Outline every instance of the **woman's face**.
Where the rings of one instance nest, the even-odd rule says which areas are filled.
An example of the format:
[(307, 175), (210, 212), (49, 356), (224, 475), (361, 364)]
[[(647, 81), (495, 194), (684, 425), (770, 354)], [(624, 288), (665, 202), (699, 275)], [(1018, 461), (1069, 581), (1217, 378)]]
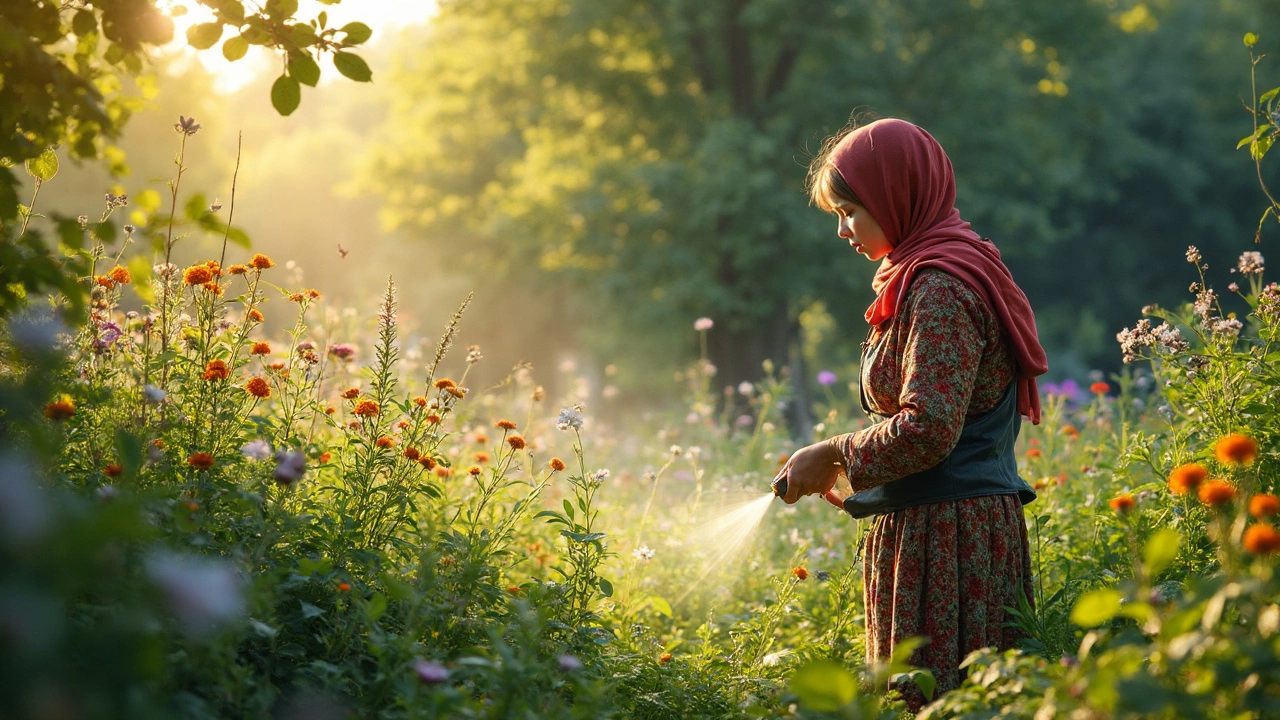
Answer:
[(856, 203), (841, 200), (833, 207), (839, 219), (838, 226), (838, 236), (848, 239), (851, 247), (857, 252), (864, 255), (868, 260), (877, 261), (885, 257), (892, 249), (881, 227), (866, 208)]

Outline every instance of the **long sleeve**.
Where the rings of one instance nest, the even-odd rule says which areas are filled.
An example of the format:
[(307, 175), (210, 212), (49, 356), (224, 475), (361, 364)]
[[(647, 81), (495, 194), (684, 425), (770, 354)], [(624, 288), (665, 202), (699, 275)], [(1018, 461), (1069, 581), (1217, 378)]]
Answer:
[(841, 454), (853, 491), (861, 491), (930, 468), (943, 460), (955, 447), (967, 415), (980, 414), (994, 406), (1013, 377), (1014, 364), (1000, 336), (998, 321), (980, 298), (961, 281), (941, 271), (924, 271), (915, 279), (896, 319), (873, 344), (861, 373), (871, 408), (890, 418), (859, 431), (833, 438)]

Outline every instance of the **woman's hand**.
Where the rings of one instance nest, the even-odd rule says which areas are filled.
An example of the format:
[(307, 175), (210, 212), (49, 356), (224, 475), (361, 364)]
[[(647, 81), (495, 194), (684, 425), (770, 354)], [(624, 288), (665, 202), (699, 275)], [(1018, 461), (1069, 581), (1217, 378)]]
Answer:
[(787, 462), (773, 480), (773, 485), (785, 478), (787, 482), (787, 490), (783, 498), (785, 503), (794, 505), (802, 496), (814, 494), (825, 494), (832, 490), (843, 467), (842, 458), (832, 443), (827, 440), (800, 449), (791, 455)]

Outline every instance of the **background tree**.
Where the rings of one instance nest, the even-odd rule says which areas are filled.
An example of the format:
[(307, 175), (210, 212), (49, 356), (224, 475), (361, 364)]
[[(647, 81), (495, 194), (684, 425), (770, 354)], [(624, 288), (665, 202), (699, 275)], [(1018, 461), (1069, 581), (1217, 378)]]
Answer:
[(663, 353), (658, 338), (704, 314), (717, 320), (711, 351), (725, 383), (758, 377), (761, 359), (793, 357), (802, 312), (822, 304), (852, 343), (858, 341), (872, 268), (845, 256), (829, 221), (807, 206), (800, 187), (808, 154), (857, 107), (916, 121), (928, 128), (952, 154), (960, 184), (958, 205), (979, 232), (995, 239), (1039, 310), (1042, 330), (1059, 372), (1116, 365), (1112, 335), (1161, 291), (1153, 265), (1171, 257), (1154, 248), (1190, 244), (1237, 249), (1257, 192), (1242, 174), (1223, 170), (1249, 158), (1232, 154), (1242, 118), (1230, 109), (1248, 89), (1236, 58), (1242, 28), (1266, 26), (1276, 12), (1251, 3), (1079, 1), (1045, 5), (1002, 0), (873, 2), (826, 0), (800, 4), (775, 0), (533, 0), (442, 1), (438, 19), (408, 44), (392, 77), (394, 99), (368, 179), (385, 199), (391, 223), (424, 235), (464, 267), (482, 267), (511, 287), (555, 288), (558, 312), (617, 320), (622, 331), (592, 335), (610, 351)]

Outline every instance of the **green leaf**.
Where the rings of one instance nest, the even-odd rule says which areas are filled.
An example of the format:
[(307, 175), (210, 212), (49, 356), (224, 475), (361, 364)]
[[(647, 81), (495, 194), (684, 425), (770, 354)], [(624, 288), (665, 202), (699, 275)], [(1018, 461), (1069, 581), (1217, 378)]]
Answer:
[(565, 510), (566, 515), (569, 520), (573, 520), (575, 516), (575, 512), (573, 506), (566, 497), (563, 501), (563, 506)]
[(319, 80), (321, 72), (320, 68), (311, 56), (305, 53), (289, 53), (288, 68), (289, 75), (308, 86), (315, 87)]
[(369, 600), (367, 608), (367, 615), (371, 621), (376, 621), (384, 615), (387, 608), (388, 602), (385, 595), (378, 593)]
[(614, 589), (610, 581), (600, 577), (598, 582), (600, 590), (604, 597), (613, 597)]
[(925, 669), (909, 672), (906, 677), (917, 685), (927, 700), (932, 700), (934, 692), (936, 688), (936, 680), (931, 671)]
[(1251, 157), (1256, 160), (1261, 160), (1269, 150), (1272, 145), (1275, 137), (1269, 135), (1259, 138), (1251, 147)]
[(1243, 41), (1245, 47), (1250, 48), (1254, 47), (1258, 40), (1258, 36), (1251, 32), (1244, 34)]
[(857, 691), (857, 681), (849, 671), (837, 663), (827, 660), (816, 660), (807, 663), (796, 670), (789, 679), (789, 689), (800, 698), (802, 704), (812, 710), (827, 712), (835, 711), (853, 701)]
[(350, 79), (359, 82), (371, 82), (372, 73), (366, 62), (356, 54), (338, 51), (334, 54), (333, 61), (335, 66), (341, 74)]
[(301, 48), (316, 44), (318, 39), (314, 31), (309, 25), (299, 24), (295, 24), (290, 27), (290, 33), (289, 40), (290, 44), (296, 48)]
[(1078, 599), (1071, 613), (1070, 619), (1075, 624), (1085, 628), (1094, 627), (1109, 621), (1119, 612), (1122, 595), (1119, 591), (1111, 589), (1100, 589), (1085, 594)]
[(298, 80), (287, 75), (281, 75), (273, 84), (271, 91), (271, 99), (273, 106), (281, 116), (287, 116), (296, 110), (300, 103), (301, 95), (300, 86)]
[(672, 618), (673, 614), (671, 606), (665, 599), (657, 596), (654, 596), (649, 599), (651, 607), (660, 614), (668, 618)]
[(266, 14), (275, 19), (280, 20), (290, 18), (297, 12), (298, 4), (297, 0), (268, 0), (265, 7)]
[(259, 636), (270, 639), (276, 637), (278, 634), (278, 630), (271, 626), (255, 619), (250, 618), (250, 625)]
[(1273, 98), (1280, 94), (1280, 87), (1276, 87), (1263, 93), (1259, 98), (1259, 104), (1264, 104)]
[(1148, 541), (1144, 550), (1144, 563), (1149, 578), (1154, 578), (1171, 564), (1178, 554), (1181, 538), (1178, 532), (1170, 528), (1163, 528), (1152, 535)]
[(73, 19), (72, 26), (73, 32), (78, 36), (88, 36), (98, 31), (98, 23), (95, 15), (90, 11), (82, 9), (77, 11)]
[(200, 50), (211, 48), (221, 37), (223, 30), (223, 25), (219, 22), (195, 24), (188, 29), (186, 34), (189, 45), (194, 48)]
[(371, 28), (365, 24), (358, 22), (352, 22), (343, 26), (339, 31), (345, 33), (346, 36), (343, 41), (343, 46), (353, 46), (361, 44), (368, 40), (371, 36), (372, 32)]
[(42, 182), (52, 179), (58, 172), (59, 164), (54, 148), (47, 148), (38, 157), (30, 159), (25, 162), (25, 168), (32, 177)]
[(304, 619), (308, 619), (320, 616), (324, 614), (324, 610), (312, 604), (299, 600)]
[(247, 52), (249, 45), (248, 40), (241, 35), (237, 35), (226, 40), (222, 46), (222, 53), (227, 60), (233, 62), (242, 58)]

